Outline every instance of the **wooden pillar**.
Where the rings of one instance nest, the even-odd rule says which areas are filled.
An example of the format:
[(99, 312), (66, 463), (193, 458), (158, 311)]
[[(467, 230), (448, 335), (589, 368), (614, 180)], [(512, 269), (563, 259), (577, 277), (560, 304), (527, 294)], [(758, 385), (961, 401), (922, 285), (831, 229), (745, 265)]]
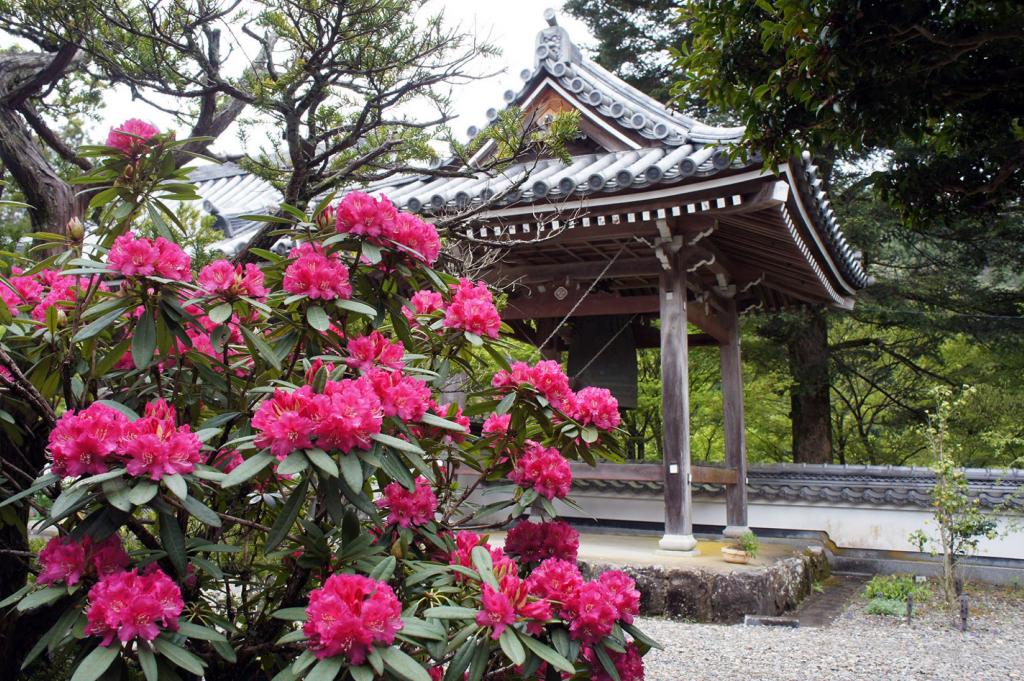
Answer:
[(663, 399), (663, 450), (665, 517), (665, 534), (659, 543), (659, 549), (695, 553), (696, 541), (693, 536), (691, 511), (690, 466), (688, 368), (688, 345), (686, 267), (680, 251), (670, 255), (671, 269), (662, 275), (660, 291), (661, 345), (661, 368)]
[(736, 472), (736, 484), (726, 485), (726, 527), (724, 533), (725, 537), (736, 537), (748, 531), (746, 476), (747, 472), (743, 394), (739, 329), (739, 322), (734, 299), (722, 300), (725, 309), (721, 316), (728, 335), (728, 342), (720, 345), (720, 359), (724, 422), (725, 464)]

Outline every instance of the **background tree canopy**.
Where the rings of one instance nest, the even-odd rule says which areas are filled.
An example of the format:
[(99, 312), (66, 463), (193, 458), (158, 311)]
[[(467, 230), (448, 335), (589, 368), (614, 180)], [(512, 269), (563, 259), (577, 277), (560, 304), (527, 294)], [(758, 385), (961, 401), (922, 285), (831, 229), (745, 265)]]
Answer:
[[(747, 125), (747, 142), (771, 159), (783, 159), (809, 147), (825, 171), (834, 207), (850, 240), (861, 248), (874, 284), (860, 294), (853, 313), (809, 310), (746, 319), (744, 330), (748, 446), (752, 460), (834, 460), (841, 463), (923, 464), (925, 442), (920, 429), (937, 385), (976, 385), (951, 433), (962, 444), (962, 465), (1011, 466), (1022, 456), (1020, 419), (1021, 389), (1024, 226), (1020, 213), (1024, 68), (1024, 11), (1017, 2), (885, 3), (751, 0), (635, 3), (621, 0), (570, 0), (565, 9), (589, 24), (599, 41), (593, 58), (652, 94), (672, 90), (681, 109)], [(721, 429), (714, 420), (719, 386), (694, 380), (694, 456), (722, 457)], [(801, 429), (822, 427), (811, 418), (801, 425), (798, 410), (824, 406), (831, 452)], [(695, 375), (718, 361), (697, 351), (691, 355)], [(649, 421), (644, 406), (626, 421), (638, 429)], [(664, 69), (661, 50), (670, 45), (676, 56), (674, 69)], [(801, 347), (822, 359), (821, 371), (798, 352)], [(822, 316), (828, 332), (815, 338), (815, 321)], [(640, 391), (657, 394), (656, 375)], [(654, 425), (645, 425), (647, 440), (655, 442)], [(828, 391), (815, 395), (815, 383), (823, 380)]]

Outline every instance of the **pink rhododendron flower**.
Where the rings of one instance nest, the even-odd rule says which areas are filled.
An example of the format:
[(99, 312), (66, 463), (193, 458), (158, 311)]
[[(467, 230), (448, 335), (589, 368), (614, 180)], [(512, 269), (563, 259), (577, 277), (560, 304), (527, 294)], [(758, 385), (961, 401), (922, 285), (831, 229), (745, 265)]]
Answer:
[(464, 277), (457, 285), (453, 285), (454, 293), (450, 304), (445, 312), (444, 326), (472, 333), (483, 337), (498, 338), (501, 322), (500, 316), (494, 304), (492, 294), (484, 282), (474, 284)]
[(433, 520), (437, 507), (438, 501), (427, 478), (420, 476), (415, 480), (415, 491), (411, 492), (398, 482), (392, 482), (383, 489), (383, 497), (375, 502), (378, 507), (389, 510), (387, 522), (406, 528), (423, 525)]
[(292, 254), (301, 253), (286, 269), (283, 281), (283, 289), (290, 294), (304, 294), (313, 299), (329, 300), (350, 298), (352, 290), (349, 281), (349, 273), (346, 267), (338, 258), (325, 255), (313, 248), (299, 248), (293, 249)]
[(402, 369), (404, 365), (403, 359), (405, 352), (404, 345), (399, 341), (392, 342), (385, 336), (375, 329), (370, 335), (351, 338), (347, 346), (350, 357), (345, 362), (351, 367), (361, 370), (366, 370), (376, 365), (394, 369)]
[(383, 407), (370, 378), (364, 376), (354, 380), (328, 381), (322, 394), (314, 397), (317, 445), (325, 449), (337, 449), (346, 454), (354, 448), (368, 449), (372, 447), (371, 436), (380, 433), (383, 416)]
[(151, 138), (159, 134), (159, 129), (148, 123), (136, 118), (130, 118), (118, 126), (111, 128), (106, 139), (106, 146), (113, 147), (119, 150), (126, 155), (133, 157), (140, 155), (147, 147)]
[(635, 616), (639, 614), (640, 602), (640, 593), (636, 588), (634, 580), (622, 571), (610, 570), (601, 574), (598, 580), (608, 591), (619, 614), (619, 619), (627, 624), (631, 624)]
[(225, 473), (229, 473), (244, 462), (244, 458), (238, 450), (221, 450), (211, 457), (210, 464)]
[[(90, 285), (90, 277), (75, 277), (63, 275), (54, 270), (44, 270), (37, 275), (40, 283), (44, 285), (45, 293), (39, 302), (31, 311), (30, 316), (37, 321), (45, 321), (49, 309), (56, 306), (58, 310), (62, 307), (61, 303), (70, 303), (74, 302), (80, 289), (84, 289)], [(106, 290), (105, 284), (100, 284), (99, 289)]]
[(362, 665), (372, 645), (391, 645), (397, 632), (402, 629), (401, 604), (388, 584), (355, 574), (332, 574), (324, 583), (322, 587), (311, 592), (307, 609), (307, 620), (302, 629), (309, 639), (309, 646), (319, 660), (343, 654), (350, 665)]
[(77, 413), (65, 412), (57, 422), (49, 436), (49, 450), (52, 457), (54, 473), (63, 477), (73, 477), (104, 473), (119, 450), (123, 434), (129, 423), (127, 418), (120, 412), (99, 403), (95, 403)]
[(202, 269), (198, 276), (198, 282), (201, 289), (205, 292), (212, 295), (221, 295), (228, 299), (244, 296), (261, 300), (265, 298), (268, 292), (264, 285), (264, 275), (261, 269), (255, 264), (235, 265), (224, 259), (220, 259), (213, 262)]
[(534, 522), (523, 520), (508, 530), (505, 542), (505, 551), (526, 563), (540, 562), (549, 558), (557, 558), (569, 561), (576, 561), (579, 545), (579, 533), (570, 525), (563, 521)]
[(552, 404), (561, 407), (572, 395), (569, 385), (569, 380), (560, 364), (553, 360), (542, 360), (532, 367), (524, 362), (516, 362), (511, 365), (510, 370), (500, 370), (492, 377), (492, 386), (501, 389), (517, 389), (525, 385), (531, 385)]
[(426, 315), (443, 309), (444, 305), (444, 301), (442, 295), (438, 292), (430, 290), (420, 290), (413, 294), (410, 300), (416, 315)]
[[(499, 579), (506, 574), (514, 574), (518, 573), (518, 567), (514, 561), (506, 555), (500, 547), (493, 547), (486, 541), (485, 537), (469, 531), (460, 531), (455, 536), (455, 550), (449, 555), (449, 563), (453, 565), (459, 565), (464, 567), (473, 568), (472, 553), (473, 548), (480, 546), (486, 548), (492, 559), (493, 572)], [(456, 580), (461, 581), (462, 575), (456, 575)]]
[[(624, 654), (610, 650), (606, 650), (618, 674), (620, 681), (644, 681), (644, 668), (642, 658), (634, 643), (630, 642), (626, 645)], [(583, 657), (589, 664), (591, 668), (591, 681), (613, 681), (612, 677), (606, 672), (603, 666), (591, 647), (584, 647), (582, 651)]]
[(503, 593), (494, 589), (489, 584), (484, 584), (482, 588), (481, 603), (482, 609), (477, 613), (475, 620), (478, 625), (491, 628), (491, 638), (496, 641), (508, 625), (514, 624), (516, 620), (515, 612), (507, 596)]
[(384, 416), (392, 417), (396, 416), (404, 422), (413, 422), (421, 419), (431, 404), (431, 390), (422, 380), (395, 371), (391, 372), (380, 369), (372, 369), (365, 375), (372, 383), (381, 403)]
[(191, 279), (191, 261), (189, 256), (177, 245), (161, 237), (151, 240), (144, 237), (136, 237), (132, 232), (127, 232), (116, 239), (108, 255), (108, 262), (112, 270), (128, 276), (158, 276), (169, 279), (187, 281)]
[(312, 402), (312, 391), (307, 385), (297, 390), (291, 392), (278, 388), (270, 399), (266, 400), (258, 407), (251, 422), (253, 429), (258, 432), (255, 441), (256, 447), (270, 447), (272, 454), (281, 460), (295, 450), (313, 447), (312, 439), (314, 426)]
[(567, 415), (585, 425), (591, 424), (601, 430), (613, 430), (619, 426), (621, 418), (619, 413), (617, 401), (606, 388), (585, 387), (569, 398), (566, 407)]
[(435, 227), (412, 214), (403, 212), (399, 213), (393, 224), (393, 228), (385, 235), (416, 259), (429, 265), (434, 264), (438, 258), (441, 247), (440, 240)]
[(69, 537), (52, 537), (39, 554), (39, 561), (42, 569), (37, 578), (37, 584), (44, 585), (49, 585), (63, 582), (70, 586), (79, 582), (86, 569), (86, 559), (84, 546)]
[(362, 192), (354, 191), (348, 193), (338, 204), (336, 210), (336, 228), (339, 233), (348, 233), (373, 237), (379, 237), (389, 234), (394, 228), (394, 223), (399, 213), (390, 200), (385, 197), (376, 199)]
[(96, 574), (101, 577), (124, 570), (128, 566), (130, 559), (122, 544), (120, 537), (115, 533), (103, 540), (95, 543), (89, 536), (84, 538), (82, 543), (86, 552), (86, 559), (91, 569), (95, 570)]
[(611, 594), (605, 585), (597, 581), (582, 583), (565, 603), (565, 611), (569, 619), (569, 629), (571, 637), (587, 644), (597, 643), (610, 634), (619, 614)]
[(507, 433), (511, 420), (511, 414), (491, 414), (485, 421), (482, 428), (483, 435), (503, 435)]
[(112, 573), (102, 577), (98, 583), (90, 589), (85, 634), (103, 637), (100, 646), (110, 646), (115, 636), (124, 644), (136, 638), (150, 642), (159, 635), (162, 629), (177, 630), (179, 617), (184, 605), (179, 586), (157, 567), (143, 575), (136, 570)]
[(158, 481), (165, 475), (190, 473), (203, 458), (201, 454), (202, 443), (187, 425), (175, 426), (175, 409), (160, 399), (147, 404), (142, 418), (128, 425), (123, 436), (123, 452), (128, 458), (126, 468), (129, 474), (136, 477), (149, 476), (150, 480)]
[(8, 280), (13, 289), (4, 284), (0, 283), (0, 298), (16, 316), (17, 312), (16, 307), (25, 304), (39, 304), (42, 300), (44, 289), (43, 284), (33, 276), (17, 276), (22, 271), (18, 268), (13, 268), (12, 273)]
[(566, 497), (570, 491), (572, 478), (569, 462), (554, 448), (546, 448), (535, 442), (527, 440), (526, 451), (517, 461), (514, 469), (508, 475), (509, 479), (525, 489), (531, 488), (549, 500)]
[(561, 559), (551, 558), (543, 561), (537, 568), (532, 571), (527, 579), (527, 586), (530, 593), (542, 599), (557, 603), (565, 604), (573, 599), (577, 590), (581, 587), (584, 581), (576, 563)]

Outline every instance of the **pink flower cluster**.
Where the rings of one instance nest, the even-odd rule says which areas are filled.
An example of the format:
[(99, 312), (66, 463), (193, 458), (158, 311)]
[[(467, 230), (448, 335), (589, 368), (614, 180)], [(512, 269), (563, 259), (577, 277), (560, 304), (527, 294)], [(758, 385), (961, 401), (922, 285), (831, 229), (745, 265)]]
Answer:
[(361, 665), (374, 644), (391, 645), (403, 624), (401, 618), (401, 604), (388, 583), (353, 574), (332, 574), (324, 583), (322, 587), (311, 592), (307, 609), (307, 620), (302, 629), (309, 639), (309, 646), (319, 660), (343, 654), (350, 665)]
[(124, 463), (129, 474), (138, 477), (147, 475), (153, 480), (159, 480), (165, 475), (175, 473), (189, 473), (202, 458), (200, 451), (202, 444), (188, 426), (175, 426), (175, 410), (161, 399), (146, 404), (144, 417), (132, 422), (122, 413), (100, 403), (95, 403), (77, 413), (65, 412), (50, 433), (49, 448), (53, 461), (53, 471), (66, 478), (106, 472), (112, 465)]
[(432, 395), (429, 387), (422, 380), (403, 374), (399, 371), (388, 371), (374, 367), (368, 371), (366, 375), (373, 385), (381, 404), (384, 416), (395, 417), (407, 422), (420, 420), (432, 404)]
[(540, 495), (550, 500), (567, 496), (571, 488), (572, 476), (569, 463), (555, 448), (548, 448), (527, 439), (525, 452), (517, 459), (514, 469), (507, 475), (514, 483), (526, 489), (532, 488)]
[(482, 435), (503, 435), (507, 433), (511, 420), (511, 414), (491, 414), (484, 422), (482, 429)]
[(126, 468), (129, 474), (136, 477), (149, 476), (151, 480), (159, 480), (165, 475), (190, 473), (203, 458), (201, 454), (202, 443), (187, 425), (177, 426), (175, 409), (160, 399), (146, 404), (144, 417), (129, 424), (125, 431), (121, 447), (127, 458)]
[(125, 121), (118, 126), (111, 128), (106, 139), (106, 145), (118, 149), (124, 154), (131, 157), (137, 157), (145, 150), (151, 139), (159, 133), (158, 128), (140, 119), (133, 118)]
[(526, 582), (513, 572), (501, 576), (498, 590), (487, 584), (482, 585), (481, 608), (474, 619), (479, 626), (491, 628), (491, 638), (497, 640), (506, 627), (520, 620), (527, 620), (527, 630), (535, 635), (541, 632), (543, 623), (554, 615), (548, 600), (532, 598)]
[(295, 258), (286, 268), (283, 281), (283, 288), (287, 293), (307, 295), (311, 299), (331, 300), (338, 299), (348, 299), (352, 293), (348, 270), (338, 257), (331, 255), (326, 255), (318, 245), (305, 243), (291, 250), (290, 257)]
[(370, 436), (381, 432), (383, 412), (381, 402), (371, 380), (365, 376), (354, 380), (328, 381), (322, 394), (314, 393), (309, 385), (290, 392), (279, 388), (272, 397), (261, 404), (253, 417), (252, 426), (257, 432), (256, 445), (269, 448), (281, 460), (293, 451), (312, 447), (315, 438), (317, 446), (326, 449), (337, 449), (346, 453), (356, 447), (367, 449), (371, 446)]
[(415, 482), (415, 491), (410, 491), (398, 482), (392, 482), (383, 489), (383, 497), (375, 502), (378, 507), (389, 510), (387, 522), (405, 528), (424, 525), (433, 520), (437, 509), (438, 501), (428, 480), (420, 475)]
[(530, 575), (527, 582), (531, 594), (553, 602), (562, 616), (569, 624), (570, 636), (587, 644), (597, 643), (610, 633), (614, 624), (619, 621), (629, 624), (639, 612), (639, 594), (632, 579), (620, 571), (607, 571), (596, 580), (584, 581), (575, 564), (565, 560), (552, 558), (543, 561)]
[(39, 553), (39, 561), (42, 569), (36, 580), (39, 585), (48, 585), (63, 583), (72, 586), (78, 583), (84, 575), (94, 574), (100, 577), (122, 570), (129, 564), (129, 558), (123, 547), (118, 535), (115, 534), (100, 542), (94, 542), (91, 537), (85, 536), (80, 543), (69, 537), (53, 537)]
[[(607, 652), (617, 672), (620, 681), (643, 681), (645, 672), (642, 658), (635, 644), (631, 642), (626, 645), (624, 654), (609, 650)], [(582, 651), (583, 657), (589, 663), (592, 670), (591, 675), (591, 681), (613, 681), (612, 677), (605, 670), (594, 651), (591, 647), (584, 647)]]
[(492, 377), (492, 387), (504, 390), (516, 390), (527, 385), (533, 386), (545, 399), (572, 419), (584, 425), (593, 425), (600, 430), (613, 430), (619, 426), (621, 419), (616, 400), (606, 388), (586, 387), (575, 393), (571, 390), (569, 380), (560, 364), (553, 360), (543, 360), (532, 366), (524, 362), (516, 362), (511, 365), (510, 370), (500, 370)]
[(585, 387), (570, 397), (566, 404), (566, 414), (576, 421), (584, 425), (594, 425), (597, 429), (606, 431), (613, 430), (619, 426), (621, 420), (617, 401), (606, 388)]
[[(456, 565), (473, 569), (472, 550), (479, 545), (487, 549), (492, 561), (494, 575), (500, 578), (506, 574), (515, 574), (518, 570), (516, 563), (499, 547), (494, 547), (487, 542), (485, 537), (469, 531), (461, 531), (455, 535), (455, 550), (449, 555), (449, 564)], [(461, 575), (456, 575), (457, 580), (461, 579)]]
[(537, 563), (550, 558), (556, 558), (568, 561), (576, 561), (579, 547), (579, 533), (570, 525), (563, 521), (533, 522), (524, 519), (508, 530), (505, 542), (505, 551), (526, 563)]
[(180, 246), (161, 237), (151, 240), (128, 232), (116, 238), (108, 255), (108, 262), (111, 269), (126, 276), (139, 277), (157, 276), (178, 281), (191, 281), (191, 259)]
[[(55, 270), (43, 270), (33, 275), (21, 275), (20, 268), (13, 268), (8, 280), (14, 289), (0, 283), (0, 297), (14, 316), (18, 314), (17, 308), (24, 305), (33, 305), (29, 315), (36, 321), (45, 321), (48, 309), (63, 303), (69, 303), (75, 300), (80, 289), (89, 286), (89, 278), (66, 276)], [(101, 290), (106, 290), (105, 285), (101, 284)]]
[(413, 307), (412, 311), (403, 306), (403, 312), (407, 319), (413, 321), (416, 316), (425, 315), (429, 315), (437, 311), (443, 310), (445, 304), (442, 295), (435, 291), (425, 289), (418, 291), (411, 296), (410, 301)]
[(261, 300), (266, 298), (268, 292), (264, 285), (264, 275), (261, 269), (255, 264), (235, 265), (224, 259), (220, 259), (213, 262), (203, 268), (198, 275), (198, 282), (201, 289), (206, 293), (212, 295), (218, 295), (230, 300), (243, 296)]
[(436, 229), (413, 214), (398, 211), (387, 197), (376, 199), (362, 192), (350, 192), (337, 206), (335, 213), (337, 232), (366, 236), (370, 242), (382, 246), (392, 242), (415, 259), (432, 265), (440, 254), (440, 241)]
[(482, 282), (473, 283), (463, 277), (457, 285), (451, 285), (454, 291), (451, 302), (445, 311), (444, 326), (472, 333), (482, 337), (498, 339), (501, 322), (500, 316), (494, 304), (492, 295), (486, 284)]
[(137, 638), (152, 642), (161, 632), (161, 628), (177, 631), (179, 618), (184, 606), (180, 589), (174, 581), (159, 569), (155, 569), (141, 575), (137, 570), (110, 573), (90, 589), (85, 633), (102, 637), (101, 646), (109, 646), (116, 636), (123, 644)]
[(404, 346), (400, 341), (392, 342), (385, 336), (375, 329), (370, 335), (351, 338), (348, 343), (349, 357), (346, 361), (349, 366), (364, 371), (376, 365), (393, 369), (402, 369), (404, 365), (403, 359), (405, 352)]

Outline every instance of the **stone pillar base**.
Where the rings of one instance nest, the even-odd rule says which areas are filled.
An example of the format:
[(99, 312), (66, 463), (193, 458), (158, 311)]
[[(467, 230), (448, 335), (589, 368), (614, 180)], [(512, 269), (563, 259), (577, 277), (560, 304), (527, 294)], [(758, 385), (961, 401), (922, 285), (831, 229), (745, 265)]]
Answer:
[(659, 541), (659, 550), (673, 553), (675, 555), (698, 555), (700, 551), (696, 550), (697, 541), (692, 534), (686, 535), (675, 535), (665, 534)]
[(726, 526), (723, 532), (723, 536), (727, 538), (736, 538), (750, 531), (749, 526)]

